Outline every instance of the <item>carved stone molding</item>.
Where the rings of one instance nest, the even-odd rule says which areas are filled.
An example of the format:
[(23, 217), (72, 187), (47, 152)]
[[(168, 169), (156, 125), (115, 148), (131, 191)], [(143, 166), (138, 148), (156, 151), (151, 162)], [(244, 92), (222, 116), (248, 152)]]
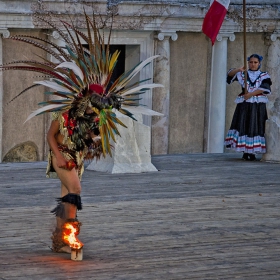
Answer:
[(0, 28), (0, 36), (1, 34), (3, 38), (8, 38), (10, 35), (10, 33), (8, 29), (6, 29)]
[(177, 35), (176, 31), (172, 32), (160, 32), (158, 33), (156, 38), (161, 41), (165, 39), (165, 37), (171, 38), (174, 42), (175, 41), (178, 39), (178, 33)]
[(270, 35), (270, 39), (273, 43), (274, 42), (278, 39), (280, 38), (280, 32), (278, 33), (279, 32), (275, 33), (273, 33)]
[(231, 41), (234, 41), (235, 39), (235, 34), (230, 32), (223, 32), (222, 34), (222, 32), (218, 34), (216, 40), (220, 42), (224, 39), (222, 38), (227, 38)]
[(54, 39), (59, 39), (60, 38), (60, 34), (56, 31), (53, 31), (52, 34), (51, 34)]

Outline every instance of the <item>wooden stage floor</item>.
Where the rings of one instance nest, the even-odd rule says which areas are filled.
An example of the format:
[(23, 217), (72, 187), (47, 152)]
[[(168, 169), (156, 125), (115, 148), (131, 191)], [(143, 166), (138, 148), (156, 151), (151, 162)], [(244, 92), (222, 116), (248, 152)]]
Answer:
[(109, 174), (86, 170), (83, 179), (82, 201), (84, 209), (78, 213), (79, 220), (83, 223), (79, 237), (84, 244), (84, 259), (80, 262), (70, 261), (70, 255), (53, 253), (49, 247), (51, 243), (50, 236), (55, 224), (54, 219), (50, 212), (56, 205), (55, 198), (59, 196), (59, 180), (45, 178), (46, 162), (0, 164), (1, 187), (0, 204), (0, 279), (56, 280), (75, 279), (84, 279), (109, 280), (114, 279), (131, 280), (142, 279), (162, 280), (181, 279), (240, 279), (265, 280), (280, 279), (280, 164), (259, 161), (251, 162), (242, 161), (239, 154), (227, 154), (194, 154), (154, 156), (151, 161), (160, 171), (140, 174)]

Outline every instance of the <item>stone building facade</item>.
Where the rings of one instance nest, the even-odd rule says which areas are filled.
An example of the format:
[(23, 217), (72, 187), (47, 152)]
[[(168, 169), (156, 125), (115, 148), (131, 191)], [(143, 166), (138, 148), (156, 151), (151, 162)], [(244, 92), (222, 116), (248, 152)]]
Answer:
[[(0, 64), (25, 59), (37, 55), (44, 57), (45, 53), (41, 52), (29, 45), (7, 39), (15, 34), (25, 34), (51, 39), (58, 43), (61, 39), (55, 31), (32, 15), (37, 14), (56, 19), (61, 18), (66, 21), (70, 18), (83, 28), (83, 23), (80, 19), (84, 7), (87, 13), (95, 12), (105, 17), (110, 13), (115, 13), (115, 18), (111, 43), (126, 46), (125, 67), (129, 68), (137, 62), (155, 54), (161, 56), (141, 73), (140, 79), (153, 76), (154, 82), (163, 84), (165, 88), (159, 88), (145, 94), (141, 103), (165, 115), (161, 117), (144, 117), (144, 123), (151, 128), (151, 154), (193, 153), (225, 153), (223, 143), (225, 134), (229, 127), (235, 106), (234, 99), (240, 90), (238, 85), (227, 86), (225, 80), (227, 69), (233, 67), (239, 67), (244, 64), (243, 49), (242, 1), (232, 0), (225, 20), (213, 48), (210, 41), (201, 31), (203, 19), (209, 7), (209, 1), (201, 0), (163, 1), (121, 1), (115, 0), (107, 1), (99, 0), (76, 1), (44, 0), (39, 1), (25, 0), (0, 1)], [(45, 160), (48, 149), (46, 134), (50, 121), (48, 114), (38, 116), (25, 123), (27, 116), (38, 107), (38, 103), (46, 98), (43, 88), (24, 93), (10, 102), (20, 91), (32, 84), (35, 74), (31, 72), (5, 71), (0, 74), (0, 161), (34, 161)], [(269, 97), (267, 130), (268, 152), (264, 155), (263, 160), (280, 161), (279, 135), (280, 115), (279, 97), (280, 79), (280, 4), (278, 0), (267, 0), (265, 5), (261, 0), (247, 0), (247, 54), (258, 53), (264, 56), (262, 68), (270, 73), (273, 83), (272, 90), (273, 94)]]

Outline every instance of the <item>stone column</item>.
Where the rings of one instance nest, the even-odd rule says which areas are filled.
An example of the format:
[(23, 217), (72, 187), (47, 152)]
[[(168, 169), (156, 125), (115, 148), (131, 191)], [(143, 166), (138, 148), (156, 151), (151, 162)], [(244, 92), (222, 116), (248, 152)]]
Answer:
[(168, 154), (169, 123), (170, 87), (170, 37), (173, 41), (177, 41), (178, 35), (174, 32), (160, 32), (157, 36), (156, 47), (155, 54), (161, 55), (160, 56), (155, 63), (154, 78), (154, 82), (165, 86), (162, 88), (158, 88), (154, 89), (153, 98), (153, 110), (161, 113), (165, 116), (157, 117), (153, 117), (152, 126), (152, 154)]
[[(2, 156), (3, 158), (2, 151), (3, 153), (2, 148), (3, 130), (3, 93), (4, 95), (3, 88), (3, 71), (0, 71), (0, 162), (2, 162)], [(4, 64), (3, 63), (3, 53), (2, 38), (8, 38), (10, 35), (10, 33), (7, 28), (6, 30), (4, 27), (4, 29), (0, 29), (0, 65)]]
[(280, 160), (280, 104), (280, 85), (279, 81), (280, 73), (280, 31), (276, 32), (278, 33), (273, 33), (269, 38), (269, 45), (267, 58), (266, 69), (271, 77), (272, 83), (271, 91), (272, 89), (272, 93), (269, 97), (268, 95), (269, 101), (267, 104), (267, 109), (269, 118), (266, 123), (266, 133), (265, 133), (267, 149), (267, 153), (263, 155), (262, 160), (265, 161), (274, 161), (279, 162)]
[(227, 61), (227, 44), (228, 38), (231, 42), (235, 40), (235, 35), (232, 33), (221, 33), (217, 35), (217, 39), (213, 47), (212, 55), (211, 70), (210, 86), (209, 107), (208, 124), (207, 147), (207, 153), (224, 153), (225, 120), (226, 116), (226, 83)]

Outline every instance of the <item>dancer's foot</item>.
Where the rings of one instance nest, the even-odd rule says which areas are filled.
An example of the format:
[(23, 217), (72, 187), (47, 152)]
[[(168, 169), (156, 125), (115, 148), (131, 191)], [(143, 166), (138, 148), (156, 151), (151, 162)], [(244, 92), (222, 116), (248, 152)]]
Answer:
[(245, 160), (250, 160), (249, 157), (249, 153), (243, 153), (242, 159)]
[(55, 231), (52, 236), (51, 238), (52, 240), (52, 248), (51, 248), (53, 252), (60, 253), (71, 253), (71, 249), (67, 244), (62, 241), (62, 236), (61, 232)]
[(61, 248), (56, 252), (59, 253), (64, 253), (71, 254), (71, 248), (69, 246), (65, 246)]
[(252, 161), (256, 161), (257, 160), (255, 154), (249, 154), (249, 160)]

